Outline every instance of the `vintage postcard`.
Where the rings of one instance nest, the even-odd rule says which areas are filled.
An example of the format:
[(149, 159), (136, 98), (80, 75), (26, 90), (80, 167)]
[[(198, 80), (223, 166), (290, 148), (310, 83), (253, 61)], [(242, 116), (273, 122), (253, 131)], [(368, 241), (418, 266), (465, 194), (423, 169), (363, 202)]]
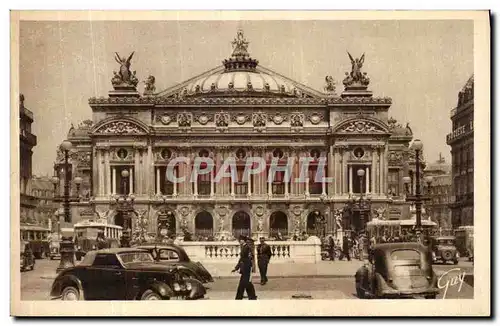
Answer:
[[(11, 315), (20, 316), (490, 316), (490, 145), (490, 24), (488, 11), (392, 12), (215, 12), (11, 11), (11, 122), (12, 126)], [(164, 300), (168, 302), (145, 304), (141, 300)]]

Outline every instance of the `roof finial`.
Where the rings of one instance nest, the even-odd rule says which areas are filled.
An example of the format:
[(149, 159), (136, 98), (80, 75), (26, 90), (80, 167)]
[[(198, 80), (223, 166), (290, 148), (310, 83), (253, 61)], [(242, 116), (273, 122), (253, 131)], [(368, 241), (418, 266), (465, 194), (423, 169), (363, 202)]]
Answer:
[(254, 59), (250, 58), (248, 51), (248, 46), (249, 42), (245, 38), (242, 29), (238, 29), (237, 35), (233, 41), (232, 40), (233, 52), (230, 58), (223, 61), (226, 71), (233, 71), (237, 70), (246, 71), (251, 71), (255, 70), (256, 66), (258, 65), (258, 61)]
[(245, 58), (249, 57), (248, 48), (249, 42), (245, 39), (244, 34), (242, 29), (238, 29), (236, 38), (232, 41), (233, 49), (232, 57), (239, 58)]

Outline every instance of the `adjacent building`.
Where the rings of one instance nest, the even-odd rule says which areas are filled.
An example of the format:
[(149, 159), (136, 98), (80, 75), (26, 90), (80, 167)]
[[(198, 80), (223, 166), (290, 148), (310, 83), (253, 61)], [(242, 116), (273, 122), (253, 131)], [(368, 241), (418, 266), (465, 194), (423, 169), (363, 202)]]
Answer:
[(473, 130), (474, 120), (474, 78), (472, 75), (458, 94), (458, 100), (457, 107), (451, 111), (451, 116), (453, 132), (447, 135), (447, 144), (451, 147), (452, 161), (452, 183), (453, 193), (450, 205), (452, 212), (452, 225), (454, 229), (460, 226), (474, 226), (474, 134)]
[(52, 182), (50, 177), (44, 176), (33, 176), (31, 182), (31, 195), (35, 198), (36, 202), (36, 206), (34, 210), (34, 220), (37, 225), (42, 226), (48, 228), (52, 228), (54, 215), (60, 205), (54, 201), (55, 197), (55, 190)]
[(432, 182), (427, 190), (431, 200), (425, 204), (426, 213), (430, 215), (432, 221), (433, 221), (443, 230), (448, 230), (452, 229), (452, 224), (450, 204), (450, 200), (452, 197), (452, 187), (451, 164), (447, 163), (440, 153), (439, 159), (434, 163), (427, 164), (424, 172), (425, 176), (432, 176)]
[(37, 137), (32, 133), (31, 126), (34, 121), (33, 112), (26, 108), (24, 104), (25, 97), (21, 93), (20, 98), (19, 112), (20, 142), (20, 178), (19, 182), (20, 196), (20, 219), (21, 223), (33, 223), (36, 221), (35, 214), (35, 210), (37, 203), (36, 198), (31, 194), (32, 186), (32, 159), (33, 149), (37, 144)]
[[(271, 236), (315, 232), (319, 216), (323, 217), (326, 233), (363, 229), (367, 221), (359, 210), (346, 211), (345, 207), (362, 196), (369, 201), (369, 208), (381, 219), (408, 219), (409, 209), (405, 201), (402, 177), (410, 173), (413, 152), (408, 148), (413, 136), (410, 126), (404, 127), (389, 117), (390, 98), (375, 97), (368, 88), (371, 79), (361, 70), (365, 57), (354, 59), (350, 54), (345, 63), (351, 70), (343, 79), (344, 90), (338, 95), (333, 77), (327, 76), (324, 90), (318, 91), (262, 66), (250, 56), (243, 32), (239, 31), (233, 43), (233, 54), (218, 66), (166, 90), (156, 91), (154, 75), (148, 77), (142, 95), (137, 90), (138, 79), (130, 68), (132, 57), (116, 58), (122, 65), (111, 81), (113, 88), (108, 97), (89, 98), (92, 118), (70, 129), (68, 136), (73, 145), (70, 156), (71, 179), (78, 176), (83, 179), (81, 186), (71, 185), (72, 194), (79, 190), (80, 200), (71, 204), (73, 223), (86, 218), (101, 218), (130, 230), (134, 237), (151, 237), (188, 230), (198, 238), (255, 233)], [(300, 158), (310, 158), (306, 183), (287, 182), (282, 171), (268, 179), (273, 160), (280, 166), (285, 165), (289, 158), (295, 159), (290, 171), (297, 177), (302, 169)], [(248, 157), (264, 157), (263, 172), (243, 179)], [(224, 177), (218, 182), (214, 178), (229, 157), (236, 161), (230, 168), (237, 178)], [(64, 171), (64, 156), (59, 150), (54, 171), (61, 181), (59, 192), (63, 189)], [(198, 158), (211, 158), (211, 163), (202, 167), (209, 173), (193, 175), (194, 165)], [(182, 158), (171, 172), (177, 177), (189, 176), (182, 183), (172, 183), (167, 176), (169, 163)], [(334, 180), (330, 183), (314, 180), (317, 170)]]

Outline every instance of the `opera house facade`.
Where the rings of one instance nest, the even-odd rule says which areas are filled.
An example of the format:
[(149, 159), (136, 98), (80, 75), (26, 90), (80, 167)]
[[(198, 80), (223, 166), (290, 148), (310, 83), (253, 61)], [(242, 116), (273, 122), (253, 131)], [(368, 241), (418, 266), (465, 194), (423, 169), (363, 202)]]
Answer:
[[(80, 198), (71, 204), (72, 224), (84, 219), (101, 218), (130, 230), (133, 239), (168, 237), (188, 232), (198, 239), (229, 237), (244, 234), (262, 234), (266, 236), (287, 238), (299, 234), (330, 234), (345, 231), (360, 231), (371, 218), (393, 220), (409, 218), (409, 206), (404, 199), (403, 176), (410, 175), (415, 153), (408, 148), (413, 136), (409, 125), (403, 126), (389, 116), (392, 99), (375, 97), (369, 89), (370, 79), (363, 69), (365, 57), (346, 56), (346, 72), (342, 90), (338, 94), (332, 76), (325, 77), (325, 87), (320, 92), (262, 66), (249, 55), (248, 42), (240, 30), (233, 42), (233, 53), (221, 65), (166, 90), (156, 90), (154, 76), (148, 76), (143, 93), (137, 91), (138, 80), (133, 71), (133, 54), (127, 57), (116, 56), (119, 69), (111, 80), (113, 88), (106, 97), (88, 99), (93, 117), (70, 129), (68, 136), (73, 145), (70, 156), (71, 175), (83, 177), (81, 185), (72, 185), (72, 192)], [(270, 174), (271, 162), (278, 162), (278, 166), (287, 165), (290, 158), (294, 159), (289, 171), (296, 176), (304, 169), (301, 159), (309, 158), (305, 171), (305, 183), (286, 178), (283, 170)], [(249, 157), (263, 158), (261, 173), (244, 176)], [(227, 159), (235, 160), (230, 168), (233, 178), (225, 176), (218, 180), (216, 176)], [(65, 168), (61, 152), (54, 166), (62, 184)], [(173, 182), (168, 168), (173, 159), (178, 161), (170, 172), (177, 178), (187, 176), (183, 182)], [(194, 165), (198, 157), (207, 158), (201, 166), (207, 173), (198, 173)], [(313, 177), (319, 172), (330, 181)]]

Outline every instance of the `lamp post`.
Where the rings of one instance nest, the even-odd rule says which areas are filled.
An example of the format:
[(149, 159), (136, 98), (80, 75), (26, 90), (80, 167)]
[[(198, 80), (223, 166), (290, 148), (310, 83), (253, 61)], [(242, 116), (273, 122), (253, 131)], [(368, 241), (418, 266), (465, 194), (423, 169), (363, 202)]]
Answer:
[[(71, 202), (70, 193), (70, 184), (69, 153), (72, 147), (72, 143), (67, 140), (62, 142), (60, 147), (64, 154), (64, 193), (63, 197), (64, 221), (70, 224), (71, 220), (70, 203)], [(74, 267), (74, 248), (73, 237), (71, 236), (66, 237), (62, 236), (60, 244), (60, 251), (61, 257), (60, 264), (56, 270), (58, 273), (63, 270), (70, 267)], [(54, 185), (60, 180), (56, 177), (53, 178)], [(60, 233), (60, 222), (58, 221), (59, 226), (58, 227)]]
[[(422, 142), (418, 139), (415, 139), (411, 147), (411, 149), (415, 151), (415, 190), (413, 194), (413, 189), (409, 189), (409, 185), (412, 180), (407, 176), (402, 179), (405, 185), (406, 201), (414, 203), (416, 211), (416, 215), (415, 234), (418, 242), (422, 242), (421, 234), (422, 232), (422, 205), (425, 201), (431, 199), (423, 194), (422, 195), (421, 188), (421, 184), (420, 157), (423, 146)], [(432, 179), (426, 179), (426, 181), (432, 182)]]
[[(53, 197), (55, 201), (56, 199), (57, 195), (57, 185), (58, 185), (60, 180), (59, 179), (57, 176), (53, 176), (51, 180), (52, 183), (54, 187)], [(58, 214), (57, 217), (57, 227), (58, 239), (60, 239), (61, 235), (60, 222)], [(57, 213), (57, 210), (56, 211)]]
[[(364, 185), (363, 181), (365, 174), (365, 169), (358, 169), (357, 174), (359, 178), (360, 184), (360, 190), (359, 209), (361, 224), (361, 230), (360, 234), (362, 243), (361, 244), (362, 251), (361, 256), (362, 259), (368, 257), (368, 243), (366, 233), (366, 223), (365, 219), (366, 209), (366, 202), (363, 197), (364, 189)], [(370, 208), (367, 209), (370, 211)]]
[(135, 196), (132, 194), (127, 194), (127, 181), (130, 175), (129, 170), (125, 169), (121, 171), (122, 180), (121, 181), (121, 195), (116, 195), (115, 200), (117, 207), (117, 211), (124, 215), (123, 222), (123, 232), (122, 239), (120, 239), (122, 247), (129, 247), (131, 238), (130, 212), (133, 211), (133, 207), (135, 199)]

